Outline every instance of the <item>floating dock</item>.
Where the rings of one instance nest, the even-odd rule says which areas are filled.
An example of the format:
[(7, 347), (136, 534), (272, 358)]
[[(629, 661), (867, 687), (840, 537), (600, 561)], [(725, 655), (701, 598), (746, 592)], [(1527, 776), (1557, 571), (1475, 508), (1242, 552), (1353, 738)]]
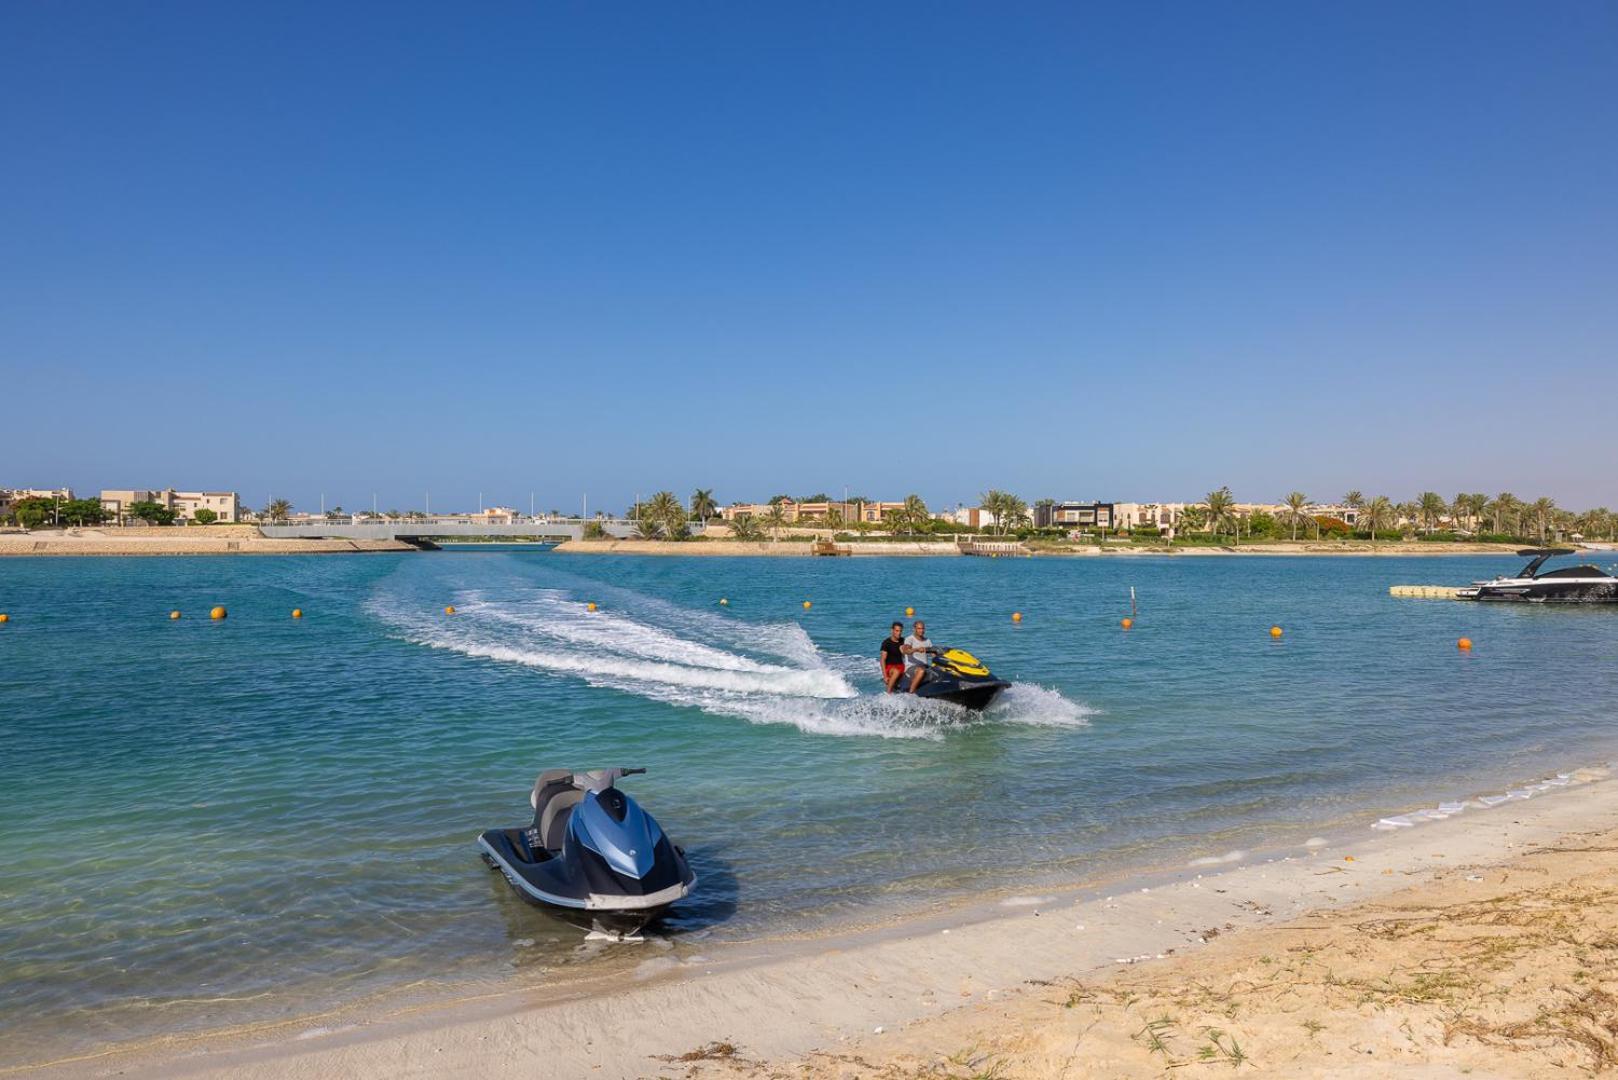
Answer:
[(1394, 585), (1389, 587), (1389, 595), (1398, 598), (1441, 599), (1452, 600), (1460, 599), (1458, 593), (1460, 587), (1436, 585)]

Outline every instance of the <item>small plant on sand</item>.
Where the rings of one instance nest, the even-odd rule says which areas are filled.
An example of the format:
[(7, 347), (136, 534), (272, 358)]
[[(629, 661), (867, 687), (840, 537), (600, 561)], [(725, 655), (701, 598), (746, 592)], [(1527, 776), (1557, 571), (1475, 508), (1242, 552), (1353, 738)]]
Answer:
[(1304, 1029), (1308, 1034), (1311, 1039), (1317, 1038), (1320, 1032), (1324, 1030), (1325, 1025), (1320, 1022), (1313, 1019), (1303, 1021), (1302, 1025)]
[(1172, 1051), (1169, 1041), (1176, 1028), (1176, 1021), (1171, 1017), (1165, 1016), (1158, 1019), (1147, 1022), (1142, 1029), (1134, 1034), (1133, 1038), (1142, 1043), (1150, 1053), (1162, 1055), (1166, 1058), (1172, 1056)]
[(1215, 1028), (1202, 1029), (1209, 1042), (1198, 1049), (1198, 1059), (1205, 1062), (1227, 1061), (1234, 1069), (1250, 1062), (1235, 1037)]

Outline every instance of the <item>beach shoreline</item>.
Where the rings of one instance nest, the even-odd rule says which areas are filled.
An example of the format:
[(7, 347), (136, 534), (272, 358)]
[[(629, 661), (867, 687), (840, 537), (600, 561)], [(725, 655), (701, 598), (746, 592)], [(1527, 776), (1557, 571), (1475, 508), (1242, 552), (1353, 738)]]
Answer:
[[(256, 1076), (529, 1075), (540, 1060), (554, 1076), (601, 1076), (694, 1075), (918, 1075), (950, 1055), (992, 1053), (1021, 1066), (1004, 1075), (1041, 1075), (1048, 1066), (1052, 987), (1068, 1000), (1055, 1016), (1118, 1023), (1108, 980), (1127, 975), (1138, 995), (1165, 994), (1219, 965), (1253, 965), (1274, 936), (1303, 933), (1298, 926), (1326, 918), (1347, 938), (1357, 933), (1351, 913), (1368, 905), (1445, 907), (1521, 882), (1524, 851), (1556, 847), (1563, 836), (1618, 833), (1618, 786), (1594, 768), (1567, 774), (1566, 788), (1409, 827), (1313, 840), (1264, 853), (1209, 852), (1185, 865), (1009, 896), (846, 931), (688, 949), (645, 944), (616, 946), (599, 971), (562, 986), (511, 985), (450, 999), (382, 1007), (375, 1001), (321, 1014), (197, 1035), (173, 1036), (0, 1072), (4, 1076)], [(1618, 892), (1618, 859), (1590, 865), (1587, 859), (1618, 847), (1580, 842), (1559, 863), (1557, 882), (1595, 871), (1609, 873)], [(1163, 1064), (1128, 1036), (1106, 1048), (1116, 1059), (1104, 1075), (1154, 1074)], [(1252, 1052), (1278, 1053), (1273, 1018), (1235, 1015), (1224, 1022)], [(1352, 1037), (1371, 1043), (1397, 1027), (1345, 1006), (1330, 1023), (1367, 1027)], [(1422, 1044), (1428, 1060), (1460, 1062), (1483, 1045), (1475, 1039), (1456, 1048)]]
[(125, 557), (384, 553), (416, 551), (414, 546), (397, 540), (281, 539), (264, 537), (257, 527), (248, 525), (218, 525), (190, 527), (157, 527), (81, 528), (0, 533), (0, 557)]
[[(1369, 544), (1278, 541), (1274, 543), (1235, 546), (1137, 547), (1122, 542), (1060, 550), (1033, 549), (1029, 553), (1003, 557), (1065, 558), (1212, 557), (1299, 557), (1304, 556), (1369, 557), (1474, 556), (1483, 555), (1516, 556), (1519, 545), (1452, 542), (1424, 542)], [(813, 541), (749, 541), (719, 540), (674, 541), (636, 540), (568, 540), (553, 548), (557, 553), (575, 555), (705, 556), (754, 557), (816, 557)], [(837, 542), (840, 555), (856, 557), (961, 557), (965, 555), (954, 542), (920, 541)]]

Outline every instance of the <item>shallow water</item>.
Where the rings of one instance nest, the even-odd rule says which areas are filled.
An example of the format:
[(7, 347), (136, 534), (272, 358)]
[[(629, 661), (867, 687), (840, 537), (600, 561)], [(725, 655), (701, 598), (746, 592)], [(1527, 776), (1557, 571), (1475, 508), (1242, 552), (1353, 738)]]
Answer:
[[(523, 822), (533, 776), (546, 766), (646, 765), (652, 772), (624, 783), (690, 852), (703, 886), (666, 929), (680, 941), (722, 941), (835, 925), (982, 889), (1088, 875), (1130, 864), (1205, 856), (1506, 787), (1611, 754), (1618, 613), (1389, 599), (1391, 582), (1465, 582), (1515, 565), (1493, 558), (770, 559), (571, 557), (527, 548), (395, 556), (5, 560), (0, 571), (0, 741), (0, 1059), (17, 1060), (114, 1039), (277, 1016), (419, 981), (480, 980), (594, 962), (574, 930), (521, 903), (479, 860), (472, 840), (482, 828)], [(926, 618), (934, 639), (974, 650), (1018, 686), (983, 716), (877, 693), (876, 643), (908, 604)], [(1140, 598), (1135, 628), (1122, 631), (1132, 585)]]

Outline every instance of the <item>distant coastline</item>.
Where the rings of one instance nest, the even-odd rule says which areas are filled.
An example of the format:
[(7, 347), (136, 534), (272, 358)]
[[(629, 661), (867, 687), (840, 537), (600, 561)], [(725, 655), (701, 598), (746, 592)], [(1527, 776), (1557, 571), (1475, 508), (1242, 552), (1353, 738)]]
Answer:
[[(1280, 541), (1237, 546), (1192, 546), (1134, 545), (1124, 542), (1103, 545), (1033, 546), (1024, 557), (1057, 558), (1171, 556), (1175, 557), (1244, 556), (1361, 556), (1493, 555), (1514, 556), (1520, 545), (1464, 542), (1344, 542)], [(588, 555), (812, 557), (815, 553), (812, 540), (752, 541), (569, 540), (554, 548), (560, 554)], [(856, 557), (960, 557), (964, 554), (954, 542), (867, 542), (837, 543), (838, 554)]]
[(0, 557), (169, 556), (229, 555), (334, 554), (414, 551), (412, 545), (396, 540), (280, 539), (265, 538), (256, 526), (238, 525), (179, 527), (111, 527), (0, 533)]
[[(0, 532), (0, 557), (333, 554), (413, 552), (422, 549), (404, 541), (387, 539), (269, 538), (252, 524), (184, 527), (93, 527), (56, 530)], [(1081, 545), (1038, 541), (1023, 546), (1010, 539), (990, 542), (1016, 548), (1015, 557), (1060, 558), (1171, 556), (1326, 556), (1393, 557), (1447, 555), (1514, 555), (1520, 545), (1455, 541), (1389, 541), (1271, 541), (1239, 545), (1176, 545), (1117, 543)], [(816, 557), (814, 539), (795, 538), (778, 541), (743, 541), (724, 539), (675, 541), (627, 539), (569, 540), (554, 546), (559, 554), (709, 557)], [(869, 540), (835, 543), (835, 554), (856, 557), (961, 557), (965, 554), (954, 540)], [(513, 542), (506, 537), (483, 541), (446, 541), (446, 546), (480, 546)]]

